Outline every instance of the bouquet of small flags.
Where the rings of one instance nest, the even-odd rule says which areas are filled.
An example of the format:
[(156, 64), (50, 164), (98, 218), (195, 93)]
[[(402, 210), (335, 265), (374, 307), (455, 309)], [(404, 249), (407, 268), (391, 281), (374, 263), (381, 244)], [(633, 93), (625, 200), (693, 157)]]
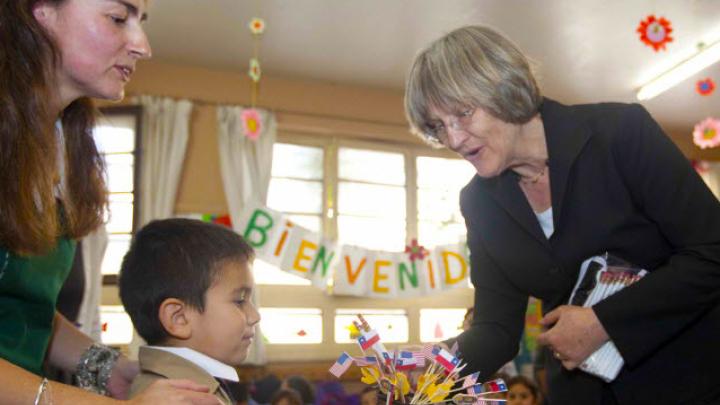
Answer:
[[(507, 386), (501, 378), (484, 383), (478, 383), (479, 373), (471, 374), (460, 378), (460, 373), (466, 366), (457, 356), (438, 346), (427, 345), (420, 351), (397, 351), (389, 352), (381, 342), (379, 334), (370, 327), (362, 315), (358, 315), (358, 321), (353, 322), (359, 332), (357, 342), (364, 356), (354, 357), (344, 352), (330, 368), (329, 372), (339, 378), (354, 364), (361, 367), (362, 383), (377, 386), (381, 396), (384, 396), (386, 405), (395, 404), (482, 404), (506, 401), (493, 397), (489, 395), (507, 392)], [(407, 372), (428, 367), (417, 379), (413, 386)]]

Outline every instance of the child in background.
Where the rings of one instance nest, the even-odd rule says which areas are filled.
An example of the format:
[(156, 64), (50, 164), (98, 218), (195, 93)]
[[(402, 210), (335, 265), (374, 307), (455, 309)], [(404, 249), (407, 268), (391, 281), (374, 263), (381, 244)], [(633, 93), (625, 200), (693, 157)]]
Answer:
[(131, 390), (131, 398), (157, 380), (167, 378), (191, 380), (209, 387), (211, 392), (224, 404), (232, 404), (236, 401), (230, 396), (231, 384), (240, 382), (236, 370), (246, 357), (260, 316), (250, 300), (254, 284), (250, 269), (254, 254), (252, 248), (237, 234), (227, 228), (195, 220), (177, 218), (151, 222), (137, 233), (129, 250), (124, 259), (119, 277), (120, 296), (136, 330), (149, 346), (140, 347), (139, 358), (141, 373), (134, 381)]
[(377, 405), (378, 401), (377, 396), (377, 389), (372, 386), (366, 386), (360, 394), (360, 405)]
[(273, 395), (270, 405), (303, 405), (301, 397), (299, 393), (293, 389), (281, 389)]
[(313, 405), (315, 402), (315, 392), (313, 387), (311, 383), (304, 377), (299, 375), (295, 375), (286, 378), (282, 383), (281, 388), (286, 389), (291, 389), (296, 391), (301, 397), (303, 405)]
[(508, 380), (507, 384), (508, 388), (507, 405), (540, 405), (540, 398), (537, 386), (529, 379), (523, 376), (519, 375)]

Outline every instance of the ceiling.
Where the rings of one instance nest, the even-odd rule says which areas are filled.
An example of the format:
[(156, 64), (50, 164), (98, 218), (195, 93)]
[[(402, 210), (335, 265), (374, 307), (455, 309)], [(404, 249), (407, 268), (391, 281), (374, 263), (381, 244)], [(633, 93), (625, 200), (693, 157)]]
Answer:
[[(535, 63), (544, 94), (566, 103), (609, 101), (633, 102), (639, 85), (695, 51), (699, 41), (710, 42), (720, 38), (720, 1), (716, 0), (441, 0), (152, 0), (146, 27), (156, 60), (218, 69), (246, 71), (253, 49), (253, 41), (247, 25), (252, 17), (261, 16), (268, 24), (261, 41), (260, 54), (264, 75), (317, 80), (402, 90), (406, 73), (415, 53), (431, 41), (454, 28), (469, 24), (485, 24), (494, 27), (515, 41)], [(708, 116), (720, 117), (720, 90), (705, 98), (694, 91), (695, 81), (710, 76), (720, 84), (720, 64), (716, 63), (699, 74), (644, 104), (668, 131), (691, 133), (694, 124)], [(652, 13), (668, 18), (672, 22), (674, 40), (665, 51), (655, 52), (640, 42), (635, 30), (641, 19)]]

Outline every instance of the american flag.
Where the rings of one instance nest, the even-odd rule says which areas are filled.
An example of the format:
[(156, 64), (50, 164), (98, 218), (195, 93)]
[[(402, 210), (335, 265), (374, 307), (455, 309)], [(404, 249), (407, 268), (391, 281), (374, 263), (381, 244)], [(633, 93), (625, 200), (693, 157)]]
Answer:
[(477, 381), (479, 377), (479, 372), (476, 372), (465, 377), (462, 386), (463, 389), (468, 389), (468, 394), (470, 390), (469, 387), (474, 386)]
[(421, 352), (425, 358), (429, 360), (433, 360), (435, 356), (434, 353), (435, 346), (432, 344), (428, 344), (424, 346), (423, 347), (421, 351)]
[(376, 357), (374, 356), (364, 356), (360, 357), (353, 357), (354, 361), (357, 365), (361, 367), (366, 366), (375, 365), (377, 364)]
[(350, 366), (351, 366), (353, 362), (353, 358), (345, 352), (343, 352), (336, 362), (330, 367), (329, 372), (338, 378), (347, 371)]

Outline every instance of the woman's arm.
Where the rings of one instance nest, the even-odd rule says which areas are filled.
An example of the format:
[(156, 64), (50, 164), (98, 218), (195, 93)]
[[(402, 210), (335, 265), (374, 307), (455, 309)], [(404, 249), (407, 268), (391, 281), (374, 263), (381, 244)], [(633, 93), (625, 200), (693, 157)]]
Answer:
[(668, 260), (638, 282), (595, 305), (593, 310), (628, 364), (632, 366), (650, 355), (720, 302), (720, 205), (686, 158), (642, 107), (634, 106), (625, 110), (620, 129), (613, 139), (613, 154), (615, 163), (638, 210), (657, 225), (658, 230), (674, 249)]

